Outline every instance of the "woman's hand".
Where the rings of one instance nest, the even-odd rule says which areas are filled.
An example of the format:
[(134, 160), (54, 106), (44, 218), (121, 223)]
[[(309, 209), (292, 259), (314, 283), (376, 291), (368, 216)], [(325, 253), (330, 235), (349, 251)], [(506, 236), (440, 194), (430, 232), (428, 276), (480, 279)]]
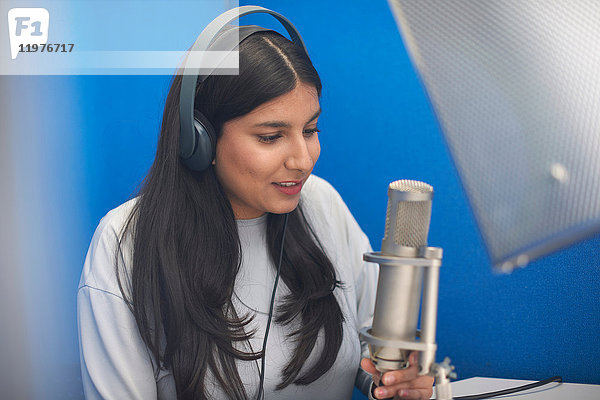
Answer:
[(378, 399), (385, 399), (389, 398), (398, 399), (412, 399), (425, 400), (431, 398), (433, 391), (434, 378), (426, 375), (422, 376), (418, 376), (417, 352), (412, 352), (409, 358), (409, 367), (405, 369), (386, 372), (382, 378), (380, 372), (376, 370), (375, 366), (370, 359), (366, 358), (362, 359), (361, 366), (364, 370), (372, 375), (374, 382), (378, 385), (383, 385), (374, 390), (374, 397)]

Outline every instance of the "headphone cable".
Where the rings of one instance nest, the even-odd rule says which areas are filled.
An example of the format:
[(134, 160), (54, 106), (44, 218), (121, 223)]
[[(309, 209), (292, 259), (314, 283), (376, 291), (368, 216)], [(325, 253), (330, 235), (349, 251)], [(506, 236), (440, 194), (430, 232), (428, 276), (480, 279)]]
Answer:
[(269, 311), (268, 319), (262, 348), (261, 365), (259, 389), (257, 399), (259, 400), (263, 398), (264, 394), (264, 377), (266, 357), (266, 348), (268, 336), (272, 319), (275, 299), (276, 291), (278, 284), (283, 254), (284, 244), (287, 225), (288, 219), (289, 214), (285, 214), (283, 230), (281, 242), (279, 258), (275, 280), (271, 297)]

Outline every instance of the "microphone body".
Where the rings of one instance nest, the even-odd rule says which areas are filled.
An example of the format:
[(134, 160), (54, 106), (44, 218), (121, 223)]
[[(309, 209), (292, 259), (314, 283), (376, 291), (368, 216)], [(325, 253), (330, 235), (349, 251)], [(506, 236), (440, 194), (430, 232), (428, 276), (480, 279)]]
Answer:
[[(439, 274), (442, 252), (440, 248), (427, 247), (427, 238), (429, 227), (433, 189), (430, 185), (419, 181), (401, 180), (390, 183), (388, 190), (388, 202), (385, 233), (381, 252), (364, 254), (364, 260), (379, 263), (380, 268), (373, 322), (372, 327), (361, 330), (361, 336), (369, 345), (371, 358), (378, 370), (384, 372), (408, 367), (408, 359), (411, 351), (419, 351), (419, 365), (421, 374), (430, 373), (435, 357), (436, 346), (435, 339)], [(421, 332), (416, 331), (421, 320)]]

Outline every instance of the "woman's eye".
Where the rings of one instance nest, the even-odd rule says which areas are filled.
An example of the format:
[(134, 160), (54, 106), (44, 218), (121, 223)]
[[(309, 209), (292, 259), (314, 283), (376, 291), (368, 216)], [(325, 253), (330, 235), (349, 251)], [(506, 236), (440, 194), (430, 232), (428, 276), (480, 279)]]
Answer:
[(315, 133), (319, 133), (321, 131), (317, 128), (313, 128), (309, 129), (305, 129), (303, 132), (304, 136), (307, 137), (312, 137)]
[(277, 139), (281, 137), (280, 133), (275, 135), (259, 136), (259, 142), (264, 143), (272, 143), (276, 141)]

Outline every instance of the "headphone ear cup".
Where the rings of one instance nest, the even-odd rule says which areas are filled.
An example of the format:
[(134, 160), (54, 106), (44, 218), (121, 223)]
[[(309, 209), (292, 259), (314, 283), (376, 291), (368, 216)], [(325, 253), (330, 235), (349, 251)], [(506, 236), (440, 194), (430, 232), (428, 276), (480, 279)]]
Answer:
[(216, 135), (213, 126), (203, 114), (197, 110), (194, 110), (194, 134), (196, 137), (196, 145), (190, 157), (184, 160), (185, 165), (190, 169), (196, 171), (201, 171), (205, 170), (210, 166), (215, 155), (216, 141)]

